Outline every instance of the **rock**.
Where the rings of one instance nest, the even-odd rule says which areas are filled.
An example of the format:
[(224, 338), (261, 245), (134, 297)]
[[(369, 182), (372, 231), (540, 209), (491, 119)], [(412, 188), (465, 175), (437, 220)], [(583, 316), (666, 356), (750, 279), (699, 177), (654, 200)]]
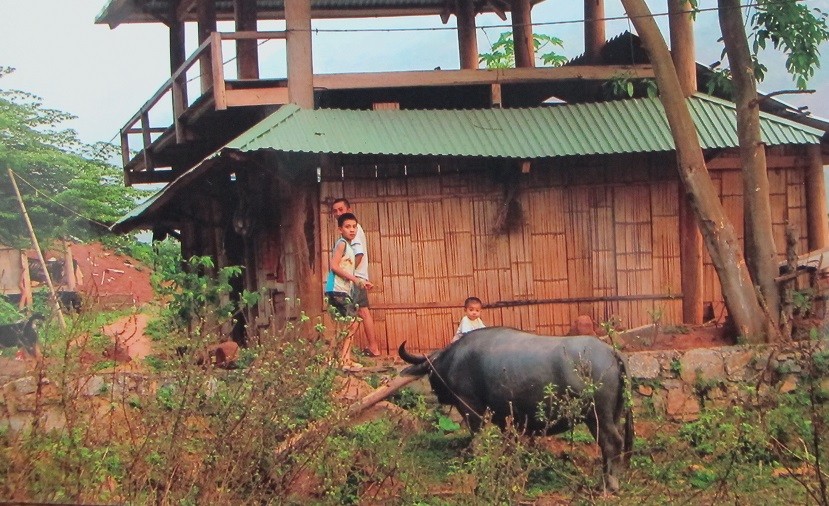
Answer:
[(25, 376), (27, 377), (19, 378), (11, 382), (12, 387), (14, 391), (18, 396), (22, 396), (35, 393), (37, 391), (38, 383), (37, 379), (33, 376)]
[(681, 367), (681, 379), (688, 384), (693, 385), (697, 380), (710, 381), (724, 381), (726, 377), (724, 365), (719, 352), (709, 349), (694, 349), (689, 351), (680, 359)]
[(571, 336), (584, 335), (596, 336), (597, 335), (593, 319), (588, 315), (579, 315), (573, 323), (567, 335)]
[(629, 369), (631, 377), (639, 379), (655, 379), (659, 377), (661, 370), (661, 366), (657, 352), (641, 352), (627, 355)]
[(694, 420), (698, 417), (700, 410), (700, 406), (697, 397), (681, 388), (668, 389), (666, 403), (666, 412), (667, 416), (674, 420), (687, 421)]
[(726, 352), (724, 359), (724, 365), (727, 378), (731, 381), (741, 381), (745, 379), (748, 368), (754, 358), (754, 354), (750, 351), (742, 349)]
[(787, 374), (780, 383), (778, 389), (779, 393), (788, 393), (794, 391), (797, 387), (798, 381), (796, 375)]
[(104, 378), (98, 374), (84, 379), (82, 378), (78, 380), (78, 389), (80, 394), (88, 397), (95, 396), (107, 390), (108, 386)]

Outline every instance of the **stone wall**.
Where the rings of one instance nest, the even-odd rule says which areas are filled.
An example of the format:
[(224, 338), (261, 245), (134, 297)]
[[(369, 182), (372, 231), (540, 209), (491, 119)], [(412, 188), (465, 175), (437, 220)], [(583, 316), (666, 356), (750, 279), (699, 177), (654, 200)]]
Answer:
[(676, 420), (694, 420), (703, 407), (723, 407), (736, 402), (746, 396), (746, 386), (758, 386), (756, 392), (761, 395), (771, 389), (783, 392), (792, 391), (796, 386), (804, 355), (815, 350), (815, 346), (823, 348), (826, 343), (804, 342), (792, 344), (784, 348), (765, 346), (731, 346), (680, 351), (673, 350), (626, 353), (633, 384), (634, 409), (639, 412), (648, 411)]

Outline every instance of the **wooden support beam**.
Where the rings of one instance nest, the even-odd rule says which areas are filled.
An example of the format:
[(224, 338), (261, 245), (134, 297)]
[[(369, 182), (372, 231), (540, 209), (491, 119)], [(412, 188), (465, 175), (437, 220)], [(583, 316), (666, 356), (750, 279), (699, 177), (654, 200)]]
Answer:
[(826, 200), (824, 171), (820, 145), (808, 145), (809, 163), (806, 174), (807, 206), (808, 242), (810, 251), (829, 247), (829, 225), (827, 215), (827, 204)]
[(511, 16), (513, 32), (515, 61), (516, 68), (527, 68), (535, 66), (535, 60), (533, 38), (533, 31), (531, 15), (531, 6), (529, 0), (511, 0)]
[[(175, 74), (178, 69), (183, 65), (186, 60), (185, 43), (185, 31), (184, 24), (177, 15), (179, 2), (173, 1), (171, 5), (169, 28), (170, 60), (171, 75)], [(186, 75), (181, 75), (173, 81), (171, 89), (172, 94), (173, 118), (177, 142), (183, 142), (186, 137), (183, 126), (179, 120), (180, 116), (188, 106), (187, 90), (186, 83)]]
[[(210, 38), (211, 34), (216, 32), (217, 26), (214, 0), (197, 0), (198, 40), (200, 45)], [(211, 69), (211, 60), (210, 55), (204, 54), (200, 59), (201, 90), (202, 94), (206, 93), (212, 86), (213, 73)]]
[(288, 90), (285, 88), (257, 88), (251, 89), (225, 90), (225, 103), (227, 107), (266, 105), (282, 105), (290, 103)]
[(490, 104), (492, 108), (502, 108), (502, 95), (501, 84), (495, 83), (490, 86)]
[(224, 76), (223, 56), (221, 40), (221, 34), (215, 31), (211, 36), (211, 48), (210, 53), (212, 64), (212, 75), (214, 106), (216, 110), (224, 110), (227, 108), (226, 97), (226, 86)]
[[(681, 194), (680, 205), (681, 273), (683, 298), (683, 323), (698, 325), (703, 323), (703, 239), (694, 213), (686, 196)], [(695, 54), (693, 30), (693, 22), (690, 11), (691, 7), (687, 0), (668, 0), (671, 55), (683, 94), (687, 97), (697, 91)]]
[(17, 309), (22, 310), (25, 308), (31, 308), (33, 305), (33, 299), (28, 257), (25, 252), (20, 250), (21, 274), (19, 285), (21, 292), (21, 297)]
[(479, 61), (475, 18), (476, 14), (473, 0), (458, 0), (458, 10), (456, 14), (457, 23), (460, 67), (462, 69), (477, 69)]
[(66, 289), (73, 292), (77, 290), (77, 282), (74, 264), (74, 258), (70, 241), (64, 241), (64, 279), (63, 279)]
[(589, 63), (600, 63), (600, 52), (606, 41), (606, 29), (604, 0), (584, 0), (585, 23), (584, 34), (585, 55)]
[(697, 91), (696, 64), (693, 27), (692, 8), (688, 0), (668, 0), (670, 38), (672, 59), (684, 94), (690, 96)]
[(682, 303), (683, 323), (696, 325), (703, 324), (703, 239), (697, 223), (696, 216), (692, 208), (688, 197), (680, 184), (679, 195), (679, 228), (680, 246)]
[(322, 74), (314, 75), (314, 87), (318, 89), (331, 89), (391, 88), (400, 87), (472, 85), (511, 84), (527, 84), (541, 82), (573, 80), (587, 80), (604, 81), (624, 72), (634, 78), (654, 78), (653, 70), (650, 65), (598, 65), (596, 66), (576, 66), (503, 69), (497, 69), (421, 71), (408, 71), (377, 73)]
[(286, 40), (288, 89), (291, 102), (304, 108), (312, 109), (314, 105), (314, 77), (313, 73), (310, 4), (310, 0), (285, 0), (285, 14), (287, 35)]
[(146, 170), (153, 170), (154, 166), (152, 158), (151, 146), (152, 140), (150, 130), (149, 112), (145, 112), (141, 114), (141, 124), (142, 130), (144, 165)]
[(176, 9), (176, 19), (183, 20), (191, 19), (190, 14), (197, 5), (197, 0), (179, 0)]
[[(237, 64), (237, 74), (240, 79), (258, 79), (259, 75), (258, 54), (258, 41), (254, 40), (236, 40)], [(256, 0), (234, 0), (235, 29), (240, 32), (245, 31), (251, 31), (255, 32), (257, 28), (257, 19)]]

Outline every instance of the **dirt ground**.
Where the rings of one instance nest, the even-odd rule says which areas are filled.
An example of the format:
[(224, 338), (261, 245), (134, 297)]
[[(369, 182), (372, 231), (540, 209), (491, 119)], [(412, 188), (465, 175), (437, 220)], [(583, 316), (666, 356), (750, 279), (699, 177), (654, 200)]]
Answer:
[(133, 258), (115, 253), (107, 249), (101, 243), (77, 244), (72, 246), (73, 255), (83, 275), (83, 281), (77, 290), (94, 304), (109, 306), (123, 304), (133, 304), (139, 306), (151, 301), (154, 295), (150, 281), (150, 269), (142, 265)]
[(723, 326), (707, 325), (697, 326), (658, 328), (656, 332), (650, 329), (644, 330), (640, 333), (631, 332), (621, 338), (621, 348), (623, 352), (651, 351), (662, 350), (686, 350), (698, 348), (705, 348), (736, 345), (736, 337), (731, 335)]

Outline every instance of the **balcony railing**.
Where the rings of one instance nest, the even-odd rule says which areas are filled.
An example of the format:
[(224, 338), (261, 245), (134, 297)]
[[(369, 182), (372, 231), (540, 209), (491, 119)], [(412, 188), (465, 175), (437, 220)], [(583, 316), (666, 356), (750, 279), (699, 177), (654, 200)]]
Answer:
[[(224, 110), (230, 107), (269, 104), (287, 104), (288, 94), (284, 82), (280, 86), (251, 89), (229, 87), (225, 76), (222, 41), (251, 40), (263, 41), (286, 38), (286, 31), (246, 32), (213, 32), (171, 76), (125, 125), (120, 131), (122, 160), (125, 168), (129, 165), (131, 158), (130, 136), (140, 135), (144, 169), (150, 170), (154, 168), (151, 145), (161, 135), (171, 130), (171, 126), (153, 126), (149, 117), (165, 107), (170, 108), (170, 102), (162, 105), (162, 99), (169, 96), (171, 100), (172, 110), (161, 111), (167, 115), (172, 112), (172, 141), (179, 144), (188, 140), (185, 121), (188, 114), (194, 114), (189, 109), (197, 104), (216, 110)], [(187, 73), (200, 61), (201, 95), (192, 102), (187, 99)]]

